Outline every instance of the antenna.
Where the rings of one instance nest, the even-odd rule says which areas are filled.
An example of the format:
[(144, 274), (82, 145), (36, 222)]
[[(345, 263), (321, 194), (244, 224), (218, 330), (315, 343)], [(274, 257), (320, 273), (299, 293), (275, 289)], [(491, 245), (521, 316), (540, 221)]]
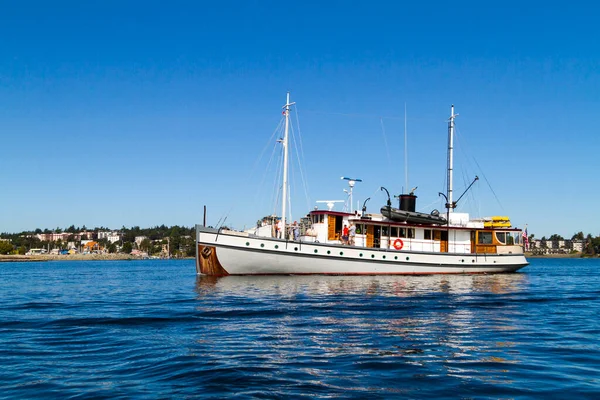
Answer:
[(325, 203), (327, 206), (329, 211), (332, 211), (335, 204), (336, 203), (342, 203), (345, 201), (343, 200), (323, 200), (319, 201), (316, 201), (316, 203)]
[(405, 101), (404, 114), (404, 149), (405, 171), (405, 188), (409, 188), (408, 175), (408, 161), (407, 140), (407, 118), (406, 103)]
[(345, 177), (341, 177), (342, 180), (346, 180), (348, 181), (349, 189), (349, 193), (348, 191), (349, 201), (350, 205), (349, 210), (350, 213), (354, 213), (352, 208), (353, 204), (352, 192), (353, 194), (353, 186), (354, 188), (356, 182), (362, 182), (362, 179)]

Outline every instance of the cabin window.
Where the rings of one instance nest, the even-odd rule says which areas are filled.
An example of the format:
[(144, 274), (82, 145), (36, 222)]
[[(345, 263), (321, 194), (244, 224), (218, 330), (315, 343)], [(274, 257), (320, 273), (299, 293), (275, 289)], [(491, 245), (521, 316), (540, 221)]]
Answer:
[(478, 231), (478, 244), (492, 244), (492, 232), (484, 232), (480, 231), (479, 233)]
[(413, 228), (398, 228), (399, 232), (398, 233), (398, 237), (405, 238), (414, 238), (415, 236), (415, 229)]
[(522, 240), (522, 234), (521, 232), (517, 232), (512, 234), (512, 238), (514, 242), (514, 244), (520, 245)]
[(390, 236), (393, 237), (398, 237), (398, 227), (391, 227), (391, 232)]
[(356, 224), (356, 229), (355, 233), (358, 234), (362, 234), (362, 233), (364, 230), (364, 225), (362, 224)]
[(388, 236), (388, 227), (386, 226), (382, 226), (381, 231), (381, 235), (384, 236)]
[(506, 236), (505, 232), (496, 232), (496, 240), (501, 243), (504, 244), (505, 244), (506, 240)]
[(424, 232), (424, 239), (427, 240), (431, 240), (432, 238), (432, 230), (428, 229), (425, 229)]

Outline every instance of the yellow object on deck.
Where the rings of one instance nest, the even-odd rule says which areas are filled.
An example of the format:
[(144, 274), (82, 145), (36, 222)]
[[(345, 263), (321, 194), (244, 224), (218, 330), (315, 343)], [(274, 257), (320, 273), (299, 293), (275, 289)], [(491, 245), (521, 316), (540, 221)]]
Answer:
[(491, 216), (493, 217), (488, 217), (484, 218), (484, 227), (489, 228), (510, 228), (511, 226), (510, 218), (507, 216)]
[(510, 228), (511, 226), (511, 222), (509, 221), (485, 221), (484, 223), (484, 227), (489, 228)]

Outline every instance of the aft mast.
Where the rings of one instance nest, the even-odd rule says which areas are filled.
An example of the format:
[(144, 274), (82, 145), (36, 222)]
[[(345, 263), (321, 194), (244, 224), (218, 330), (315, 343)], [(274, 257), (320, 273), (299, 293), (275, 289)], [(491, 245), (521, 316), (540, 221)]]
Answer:
[(451, 114), (448, 125), (448, 161), (447, 174), (448, 172), (447, 181), (447, 202), (446, 207), (449, 213), (457, 206), (453, 201), (453, 147), (454, 125), (454, 119), (459, 115), (454, 113), (454, 104), (451, 107)]

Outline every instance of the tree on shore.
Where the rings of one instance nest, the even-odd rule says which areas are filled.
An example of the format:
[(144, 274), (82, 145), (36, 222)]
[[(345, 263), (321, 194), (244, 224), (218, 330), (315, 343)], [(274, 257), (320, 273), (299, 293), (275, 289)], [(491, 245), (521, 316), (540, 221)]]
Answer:
[(3, 240), (1, 241), (0, 242), (0, 254), (4, 254), (3, 255), (12, 253), (13, 249), (14, 251), (14, 247), (9, 241), (5, 241)]
[(152, 246), (152, 242), (147, 238), (146, 238), (141, 241), (139, 246), (140, 248), (140, 250), (144, 251), (149, 254), (151, 253)]
[(580, 231), (572, 236), (571, 240), (584, 240), (585, 238), (585, 237), (582, 231)]
[(588, 255), (592, 256), (596, 254), (595, 248), (592, 235), (590, 234), (588, 234), (585, 240), (586, 240), (584, 251), (585, 254)]
[(133, 250), (133, 247), (131, 242), (124, 242), (121, 250), (123, 253), (128, 254)]

